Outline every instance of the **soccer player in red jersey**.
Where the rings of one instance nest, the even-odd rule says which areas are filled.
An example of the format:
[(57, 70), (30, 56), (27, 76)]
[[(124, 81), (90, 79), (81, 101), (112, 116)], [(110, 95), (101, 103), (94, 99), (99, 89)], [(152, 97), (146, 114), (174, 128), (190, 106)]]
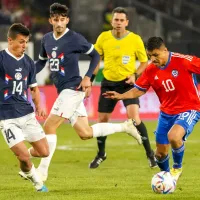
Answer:
[[(194, 126), (200, 118), (200, 101), (197, 88), (196, 86), (195, 73), (200, 74), (200, 58), (194, 57), (196, 56), (185, 55), (168, 51), (161, 37), (150, 37), (147, 43), (147, 53), (151, 61), (151, 63), (136, 82), (134, 88), (125, 93), (121, 94), (113, 91), (109, 91), (104, 94), (106, 98), (117, 99), (123, 99), (136, 98), (144, 94), (151, 87), (154, 89), (161, 103), (160, 112), (157, 129), (155, 132), (156, 140), (156, 157), (159, 168), (163, 171), (170, 171), (175, 180), (177, 181), (182, 172), (182, 163), (184, 152), (184, 142), (193, 130)], [(174, 163), (172, 169), (169, 168), (169, 155), (168, 155), (170, 144), (172, 149), (172, 154)]]

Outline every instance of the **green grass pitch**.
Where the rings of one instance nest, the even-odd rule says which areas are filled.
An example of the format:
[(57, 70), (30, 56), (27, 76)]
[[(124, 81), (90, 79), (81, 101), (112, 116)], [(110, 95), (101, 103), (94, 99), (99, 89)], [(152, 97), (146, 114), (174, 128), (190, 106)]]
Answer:
[[(173, 194), (163, 195), (153, 193), (150, 183), (153, 175), (159, 171), (158, 169), (150, 169), (142, 146), (137, 145), (136, 141), (128, 135), (121, 133), (109, 136), (107, 140), (107, 160), (101, 164), (99, 168), (91, 170), (88, 167), (89, 162), (93, 159), (97, 152), (96, 139), (92, 139), (87, 141), (81, 141), (69, 124), (63, 124), (58, 131), (58, 142), (56, 151), (49, 169), (49, 178), (46, 183), (49, 193), (37, 193), (29, 181), (22, 180), (18, 175), (19, 168), (17, 159), (14, 156), (5, 143), (2, 136), (0, 140), (0, 150), (1, 154), (0, 159), (0, 200), (69, 200), (147, 200), (167, 200), (200, 199), (200, 126), (198, 123), (186, 144), (185, 158), (183, 164), (183, 174), (178, 183), (176, 190)], [(145, 122), (150, 136), (152, 147), (155, 148), (154, 136), (153, 132), (156, 127), (156, 122)], [(32, 159), (36, 167), (39, 163), (39, 159)]]

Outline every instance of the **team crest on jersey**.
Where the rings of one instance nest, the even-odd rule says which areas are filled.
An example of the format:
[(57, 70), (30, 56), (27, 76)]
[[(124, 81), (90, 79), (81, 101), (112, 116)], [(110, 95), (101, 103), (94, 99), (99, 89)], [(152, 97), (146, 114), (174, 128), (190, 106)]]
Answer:
[(22, 78), (22, 74), (18, 72), (15, 74), (15, 79), (17, 80), (21, 80)]
[(172, 76), (176, 78), (178, 75), (178, 71), (176, 70), (172, 70)]
[(51, 56), (52, 54), (52, 58), (56, 58), (57, 54), (56, 51), (52, 51)]

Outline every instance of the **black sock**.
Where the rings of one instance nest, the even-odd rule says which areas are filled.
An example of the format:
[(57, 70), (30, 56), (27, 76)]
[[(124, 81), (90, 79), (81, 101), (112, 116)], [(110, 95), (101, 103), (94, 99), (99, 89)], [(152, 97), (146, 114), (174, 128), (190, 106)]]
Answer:
[(140, 133), (143, 138), (143, 145), (145, 149), (147, 157), (148, 155), (149, 157), (152, 153), (152, 151), (148, 136), (147, 130), (143, 122), (140, 123), (140, 124), (136, 126), (137, 129)]
[(98, 154), (102, 156), (105, 154), (105, 145), (107, 137), (105, 136), (103, 137), (97, 137), (97, 143), (99, 151)]

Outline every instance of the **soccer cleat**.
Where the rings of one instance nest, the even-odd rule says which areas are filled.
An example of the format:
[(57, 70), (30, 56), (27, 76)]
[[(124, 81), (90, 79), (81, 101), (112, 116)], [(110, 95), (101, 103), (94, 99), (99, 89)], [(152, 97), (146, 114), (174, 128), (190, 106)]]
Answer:
[(106, 161), (107, 155), (106, 157), (106, 153), (102, 156), (98, 154), (97, 155), (93, 161), (89, 164), (89, 168), (94, 169), (92, 168), (97, 168), (105, 159)]
[(29, 180), (29, 179), (26, 174), (22, 171), (19, 171), (18, 174), (25, 180)]
[(125, 130), (128, 134), (129, 135), (133, 137), (137, 140), (138, 144), (140, 144), (141, 146), (142, 142), (142, 138), (140, 134), (136, 128), (136, 125), (135, 120), (131, 119), (128, 119), (128, 120), (123, 123), (123, 124), (125, 128)]
[(44, 184), (41, 189), (37, 189), (37, 192), (48, 192), (48, 189)]
[(157, 164), (153, 150), (152, 149), (151, 155), (147, 155), (147, 157), (149, 164), (150, 168), (156, 168), (158, 165)]
[(171, 174), (175, 181), (177, 182), (182, 173), (182, 168), (179, 168), (175, 169), (177, 168), (172, 168), (170, 171)]
[[(45, 175), (41, 173), (37, 168), (36, 171), (36, 172), (44, 183), (47, 179), (48, 177), (48, 175)], [(27, 176), (23, 171), (19, 171), (18, 175), (19, 174), (24, 180), (30, 180)]]

